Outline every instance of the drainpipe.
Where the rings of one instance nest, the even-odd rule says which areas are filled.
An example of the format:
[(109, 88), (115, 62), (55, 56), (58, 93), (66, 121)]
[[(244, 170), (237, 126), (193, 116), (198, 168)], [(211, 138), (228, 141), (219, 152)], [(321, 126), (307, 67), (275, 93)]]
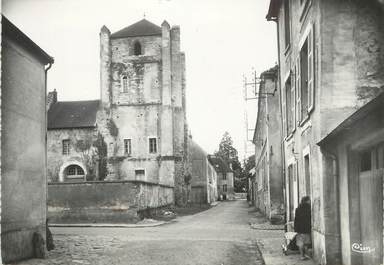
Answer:
[[(53, 62), (53, 58), (52, 57), (52, 62), (49, 62), (47, 67), (45, 67), (45, 79), (44, 84), (45, 88), (45, 99), (44, 103), (45, 117), (45, 177), (46, 187), (45, 192), (46, 210), (46, 214), (45, 216), (47, 221), (48, 206), (47, 202), (48, 196), (48, 183), (47, 174), (48, 170), (47, 159), (47, 111), (48, 111), (46, 107), (47, 99), (47, 75), (48, 71), (52, 66)], [(49, 225), (47, 224), (49, 223), (45, 222), (46, 225)]]

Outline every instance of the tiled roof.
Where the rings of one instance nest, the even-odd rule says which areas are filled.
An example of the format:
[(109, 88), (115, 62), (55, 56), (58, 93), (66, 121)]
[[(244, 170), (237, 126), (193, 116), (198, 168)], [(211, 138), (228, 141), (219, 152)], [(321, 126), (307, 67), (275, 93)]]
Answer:
[(214, 167), (217, 172), (223, 173), (232, 172), (228, 164), (219, 157), (214, 155), (208, 155), (208, 159), (209, 161)]
[(57, 129), (80, 128), (87, 128), (96, 126), (96, 115), (99, 108), (100, 100), (91, 100), (89, 101), (77, 101), (57, 102), (51, 105), (48, 111), (48, 129)]
[(112, 34), (111, 33), (111, 38), (122, 38), (129, 37), (144, 36), (161, 35), (162, 31), (161, 27), (160, 27), (145, 19), (143, 19), (127, 27)]

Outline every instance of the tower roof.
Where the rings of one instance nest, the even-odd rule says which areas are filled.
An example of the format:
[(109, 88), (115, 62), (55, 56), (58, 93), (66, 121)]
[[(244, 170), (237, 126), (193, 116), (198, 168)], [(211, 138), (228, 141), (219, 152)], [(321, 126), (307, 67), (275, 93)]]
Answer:
[(145, 19), (143, 19), (139, 21), (114, 33), (111, 36), (111, 38), (123, 38), (127, 37), (146, 36), (161, 35), (162, 31), (161, 27)]

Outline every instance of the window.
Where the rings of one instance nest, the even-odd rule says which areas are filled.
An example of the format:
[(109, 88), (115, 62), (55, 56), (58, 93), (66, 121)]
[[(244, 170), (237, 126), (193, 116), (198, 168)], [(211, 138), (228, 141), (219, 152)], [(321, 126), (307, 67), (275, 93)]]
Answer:
[(127, 76), (123, 76), (121, 82), (121, 92), (126, 93), (128, 92), (128, 78)]
[(84, 180), (84, 175), (85, 177), (84, 171), (80, 166), (76, 165), (69, 165), (65, 170), (65, 179), (71, 181), (80, 180)]
[(157, 139), (155, 138), (149, 138), (149, 153), (157, 153)]
[(222, 179), (225, 180), (226, 180), (227, 176), (226, 172), (223, 172)]
[(307, 196), (311, 196), (310, 181), (311, 177), (310, 176), (310, 165), (309, 154), (304, 156), (304, 168), (305, 180), (306, 194)]
[(288, 135), (294, 130), (295, 126), (295, 92), (294, 88), (291, 84), (291, 78), (289, 77), (285, 84), (286, 107), (286, 125), (287, 135)]
[(297, 73), (296, 72), (297, 78), (296, 82), (297, 88), (297, 98), (298, 113), (299, 121), (305, 120), (314, 107), (314, 73), (313, 44), (313, 29), (310, 29), (308, 34), (304, 41), (303, 45), (301, 47), (299, 56), (296, 67)]
[(124, 139), (124, 155), (128, 156), (131, 155), (132, 150), (131, 147), (131, 139)]
[(370, 171), (371, 169), (371, 163), (372, 165), (371, 158), (371, 152), (369, 151), (365, 151), (367, 152), (363, 152), (360, 156), (360, 171), (362, 172), (366, 171)]
[(294, 186), (293, 171), (293, 167), (294, 166), (290, 165), (288, 167), (288, 175), (289, 193), (289, 220), (293, 220), (294, 216), (294, 210), (295, 212), (294, 203), (294, 192), (293, 188)]
[(227, 192), (227, 184), (224, 184), (223, 187), (223, 192)]
[(70, 140), (68, 139), (64, 140), (62, 142), (62, 154), (65, 155), (69, 155), (70, 153)]
[(134, 55), (141, 55), (142, 53), (142, 49), (141, 45), (139, 41), (136, 41), (134, 44)]
[(290, 11), (289, 0), (284, 0), (284, 18), (285, 36), (285, 45), (286, 49), (289, 45), (290, 43)]
[(308, 42), (306, 41), (303, 46), (300, 52), (300, 60), (301, 78), (300, 83), (301, 91), (301, 117), (304, 118), (306, 117), (308, 108), (308, 46)]
[(143, 169), (136, 169), (135, 172), (135, 179), (138, 180), (145, 180), (145, 170)]
[(84, 175), (84, 171), (83, 170), (80, 166), (76, 165), (72, 165), (67, 168), (67, 175)]

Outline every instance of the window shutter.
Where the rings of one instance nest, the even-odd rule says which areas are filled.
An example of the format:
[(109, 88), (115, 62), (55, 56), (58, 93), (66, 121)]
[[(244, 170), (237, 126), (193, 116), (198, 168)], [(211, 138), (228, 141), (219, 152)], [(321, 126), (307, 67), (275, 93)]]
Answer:
[(291, 79), (290, 77), (291, 83), (291, 112), (292, 126), (291, 130), (292, 132), (294, 131), (296, 127), (295, 110), (295, 99), (296, 101), (295, 92), (295, 72), (293, 75), (291, 71)]
[(299, 188), (300, 184), (299, 186), (300, 180), (299, 175), (298, 160), (296, 160), (294, 164), (294, 173), (296, 180), (296, 196), (295, 194), (296, 200), (296, 204), (298, 207), (300, 199), (299, 195), (300, 193)]
[(286, 136), (288, 135), (287, 131), (288, 125), (286, 119), (286, 101), (285, 84), (283, 85), (284, 89), (279, 90), (283, 93), (281, 93), (282, 103), (282, 121), (283, 133), (284, 131), (283, 135)]
[(301, 77), (300, 72), (301, 74), (300, 65), (300, 54), (296, 60), (296, 89), (297, 105), (297, 109), (296, 107), (297, 113), (297, 124), (299, 125), (302, 118), (301, 115)]
[(314, 36), (313, 31), (314, 33), (314, 28), (313, 26), (308, 35), (308, 86), (308, 113), (311, 112), (314, 107)]

